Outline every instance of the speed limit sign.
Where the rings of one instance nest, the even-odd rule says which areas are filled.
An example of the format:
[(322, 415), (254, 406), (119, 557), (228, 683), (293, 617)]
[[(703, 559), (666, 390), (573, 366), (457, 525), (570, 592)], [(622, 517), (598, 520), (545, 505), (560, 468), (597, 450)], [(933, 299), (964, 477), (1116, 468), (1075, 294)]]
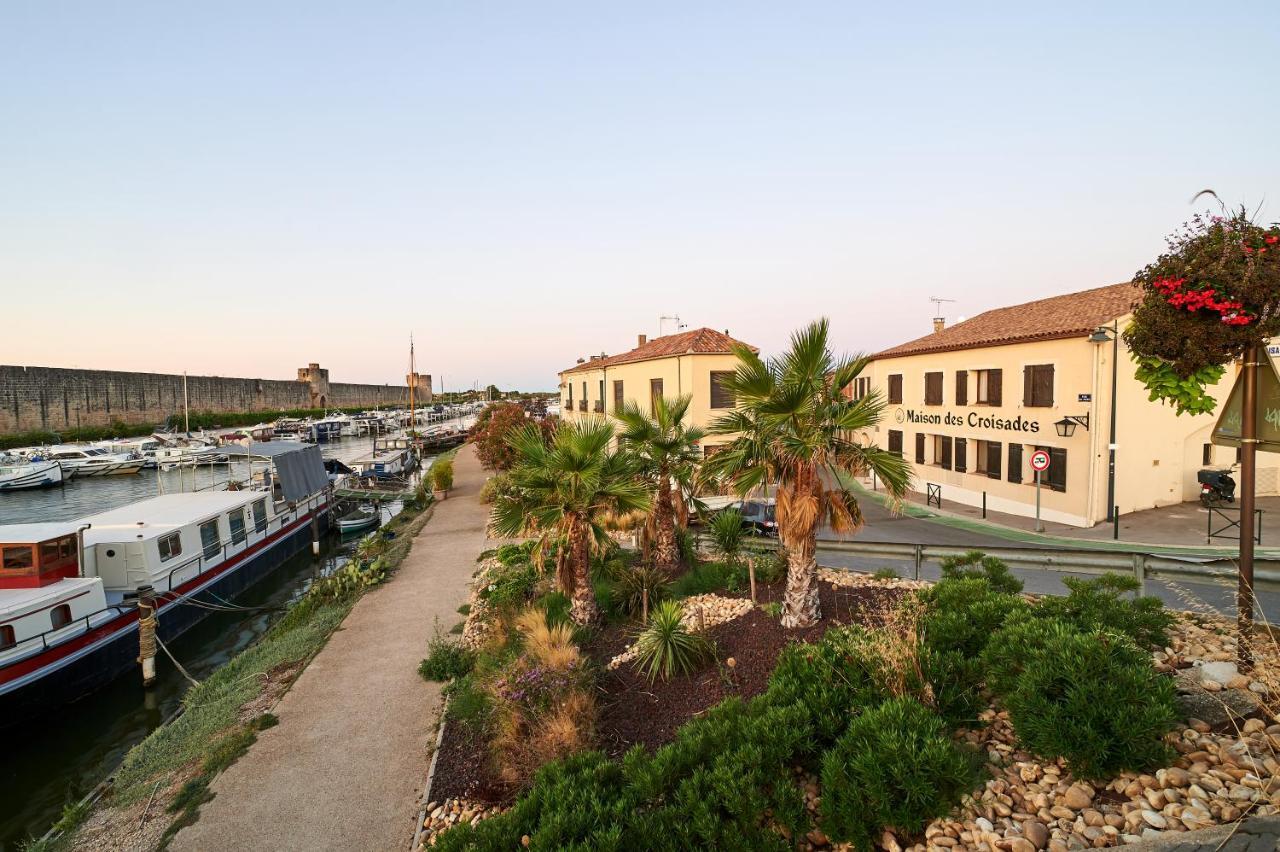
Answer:
[(1050, 465), (1050, 456), (1048, 452), (1044, 450), (1037, 450), (1031, 455), (1030, 464), (1033, 470), (1037, 472), (1042, 472), (1048, 469)]

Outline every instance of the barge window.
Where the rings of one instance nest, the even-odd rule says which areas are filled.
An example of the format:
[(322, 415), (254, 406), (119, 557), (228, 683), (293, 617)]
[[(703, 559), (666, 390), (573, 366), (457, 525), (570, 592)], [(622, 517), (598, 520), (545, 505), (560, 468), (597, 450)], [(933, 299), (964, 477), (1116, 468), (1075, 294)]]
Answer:
[(57, 630), (70, 624), (72, 619), (70, 606), (67, 604), (62, 604), (53, 608), (50, 613), (52, 629)]
[(3, 568), (9, 570), (26, 570), (34, 567), (34, 555), (33, 548), (27, 544), (19, 546), (4, 546), (3, 551)]
[(244, 542), (246, 538), (246, 529), (244, 511), (242, 508), (231, 511), (227, 516), (232, 543), (237, 544)]
[(260, 499), (252, 504), (252, 513), (256, 532), (262, 532), (266, 530), (268, 525), (265, 501), (265, 499)]
[(201, 524), (199, 528), (203, 556), (207, 559), (213, 558), (219, 554), (222, 546), (219, 532), (217, 519), (212, 519)]
[(16, 636), (14, 628), (9, 625), (4, 625), (0, 627), (0, 651), (7, 650), (16, 646)]
[(162, 562), (166, 561), (180, 555), (182, 552), (181, 535), (175, 532), (159, 538), (158, 543), (159, 554)]

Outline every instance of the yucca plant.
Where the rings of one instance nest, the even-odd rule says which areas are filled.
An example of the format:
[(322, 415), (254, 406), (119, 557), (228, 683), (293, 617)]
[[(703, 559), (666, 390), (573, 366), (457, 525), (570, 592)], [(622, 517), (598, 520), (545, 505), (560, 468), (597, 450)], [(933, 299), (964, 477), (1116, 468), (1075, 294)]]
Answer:
[(651, 613), (649, 623), (638, 635), (636, 641), (636, 666), (652, 682), (659, 678), (666, 680), (677, 674), (683, 675), (691, 672), (708, 659), (712, 654), (712, 646), (707, 639), (690, 631), (682, 622), (683, 608), (679, 602), (670, 600), (659, 603)]
[(707, 527), (715, 549), (727, 563), (736, 564), (740, 561), (745, 543), (746, 533), (743, 527), (743, 516), (737, 508), (729, 508), (718, 513)]

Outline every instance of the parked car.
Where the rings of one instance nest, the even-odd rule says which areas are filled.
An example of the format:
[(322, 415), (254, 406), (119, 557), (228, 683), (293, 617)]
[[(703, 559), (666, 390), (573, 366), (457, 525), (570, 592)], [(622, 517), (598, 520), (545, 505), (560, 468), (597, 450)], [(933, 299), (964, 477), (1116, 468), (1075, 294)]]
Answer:
[(744, 528), (750, 529), (754, 534), (775, 537), (779, 534), (776, 521), (776, 505), (773, 500), (749, 500), (741, 503), (736, 506), (742, 515)]

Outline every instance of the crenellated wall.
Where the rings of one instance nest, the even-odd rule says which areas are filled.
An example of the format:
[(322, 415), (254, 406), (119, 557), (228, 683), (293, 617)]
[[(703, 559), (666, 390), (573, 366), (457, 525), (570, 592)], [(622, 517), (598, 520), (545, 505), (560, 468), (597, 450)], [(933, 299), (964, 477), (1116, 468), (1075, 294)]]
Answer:
[[(117, 421), (132, 424), (160, 423), (183, 409), (183, 376), (179, 375), (38, 367), (0, 366), (0, 434), (108, 425)], [(377, 385), (329, 382), (328, 370), (313, 364), (299, 370), (297, 381), (207, 376), (187, 376), (188, 405), (192, 412), (236, 412), (408, 405), (408, 385)], [(418, 375), (415, 398), (424, 403), (431, 399), (431, 376)]]

